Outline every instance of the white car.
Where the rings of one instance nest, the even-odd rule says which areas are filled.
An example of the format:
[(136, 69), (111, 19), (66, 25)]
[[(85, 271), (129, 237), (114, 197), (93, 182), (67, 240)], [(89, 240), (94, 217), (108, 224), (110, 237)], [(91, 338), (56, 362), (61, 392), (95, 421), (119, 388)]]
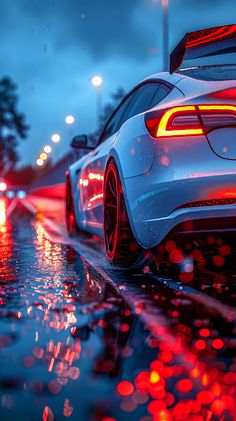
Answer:
[[(69, 167), (66, 182), (66, 212), (68, 232), (73, 235), (77, 230), (90, 232), (104, 238), (106, 254), (112, 264), (129, 267), (137, 262), (143, 250), (155, 247), (174, 229), (177, 231), (214, 230), (222, 228), (236, 228), (236, 65), (199, 66), (177, 70), (184, 57), (189, 59), (222, 53), (236, 51), (236, 24), (187, 34), (171, 55), (171, 73), (160, 73), (152, 75), (141, 82), (126, 96), (107, 123), (96, 147), (88, 152), (85, 156)], [(72, 146), (87, 148), (87, 136), (76, 136), (72, 142)]]

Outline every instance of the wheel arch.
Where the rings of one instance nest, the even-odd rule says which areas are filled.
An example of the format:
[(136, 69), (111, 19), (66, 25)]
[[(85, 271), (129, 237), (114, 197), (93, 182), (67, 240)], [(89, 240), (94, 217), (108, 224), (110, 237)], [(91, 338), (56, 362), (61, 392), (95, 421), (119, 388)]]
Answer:
[(71, 190), (73, 198), (75, 215), (77, 224), (78, 224), (79, 218), (78, 199), (78, 195), (76, 187), (76, 177), (72, 168), (70, 167), (69, 167), (66, 172), (65, 189), (67, 192), (67, 187), (69, 182), (70, 182)]
[(118, 155), (115, 149), (112, 149), (106, 161), (104, 172), (104, 178), (105, 180), (105, 176), (109, 163), (113, 161), (115, 164), (117, 168), (121, 183), (124, 196), (124, 199), (127, 212), (130, 225), (133, 235), (138, 244), (142, 247), (145, 248), (145, 246), (141, 243), (136, 231), (132, 213), (128, 196), (126, 192), (126, 188), (125, 179), (123, 176), (122, 166)]

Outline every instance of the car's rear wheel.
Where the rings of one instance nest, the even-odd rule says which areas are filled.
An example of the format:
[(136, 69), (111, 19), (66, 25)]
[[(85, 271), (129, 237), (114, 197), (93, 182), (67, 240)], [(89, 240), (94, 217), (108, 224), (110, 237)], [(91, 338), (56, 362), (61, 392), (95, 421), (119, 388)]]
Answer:
[(72, 192), (72, 188), (70, 179), (68, 178), (66, 182), (66, 219), (67, 231), (69, 235), (69, 236), (73, 236), (77, 234), (78, 230), (78, 228), (76, 222), (75, 212), (74, 203)]
[(143, 254), (141, 248), (135, 239), (131, 229), (125, 203), (123, 191), (118, 171), (115, 163), (112, 159), (109, 163), (106, 170), (104, 182), (104, 237), (106, 253), (107, 257), (111, 264), (128, 268), (138, 265), (142, 260)]

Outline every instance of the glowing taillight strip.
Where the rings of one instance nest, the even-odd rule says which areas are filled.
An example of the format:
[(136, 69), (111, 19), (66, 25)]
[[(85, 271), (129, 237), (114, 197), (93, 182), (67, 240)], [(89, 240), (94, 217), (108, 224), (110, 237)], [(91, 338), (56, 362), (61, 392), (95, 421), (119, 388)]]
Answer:
[(194, 128), (178, 129), (167, 128), (170, 118), (176, 115), (176, 117), (186, 113), (196, 111), (197, 116), (197, 108), (200, 112), (203, 111), (211, 111), (228, 112), (236, 115), (236, 106), (232, 105), (216, 104), (218, 105), (211, 104), (209, 105), (200, 105), (196, 106), (192, 105), (186, 106), (178, 106), (165, 111), (161, 118), (157, 129), (156, 136), (161, 138), (166, 137), (187, 136), (191, 136), (200, 135), (204, 134), (204, 130), (199, 123), (199, 127)]
[(167, 129), (167, 125), (170, 118), (175, 114), (181, 114), (190, 111), (190, 112), (195, 111), (196, 111), (196, 107), (194, 106), (180, 106), (169, 109), (165, 112), (160, 121), (158, 127), (156, 136), (159, 137), (179, 136), (194, 135), (199, 135), (203, 134), (203, 130), (201, 127), (192, 129), (189, 128), (185, 129)]
[(200, 111), (230, 111), (236, 114), (236, 106), (232, 105), (199, 105), (198, 107)]

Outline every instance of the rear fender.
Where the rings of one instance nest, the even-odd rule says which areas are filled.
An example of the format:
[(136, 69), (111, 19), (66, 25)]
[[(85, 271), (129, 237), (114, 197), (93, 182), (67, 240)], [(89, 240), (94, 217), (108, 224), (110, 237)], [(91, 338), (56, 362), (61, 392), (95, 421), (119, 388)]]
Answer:
[(150, 137), (147, 131), (144, 120), (144, 114), (141, 114), (128, 120), (121, 128), (110, 152), (110, 156), (113, 156), (117, 164), (121, 178), (133, 177), (147, 173), (151, 169), (155, 155), (155, 139)]
[(68, 169), (66, 173), (66, 185), (69, 181), (71, 184), (72, 193), (74, 204), (75, 213), (77, 224), (79, 220), (79, 212), (78, 207), (79, 197), (79, 193), (77, 189), (77, 179), (76, 170), (77, 166), (74, 164), (68, 168)]
[(134, 237), (137, 242), (141, 247), (146, 248), (144, 243), (141, 241), (135, 226), (131, 209), (131, 205), (127, 191), (126, 184), (128, 180), (133, 180), (133, 178), (126, 178), (126, 179), (122, 177), (122, 168), (121, 163), (117, 154), (116, 151), (113, 151), (113, 155), (110, 155), (106, 163), (106, 165), (104, 175), (104, 180), (105, 178), (106, 170), (110, 161), (114, 161), (117, 167), (122, 187), (122, 192), (123, 190), (125, 204), (131, 229)]

